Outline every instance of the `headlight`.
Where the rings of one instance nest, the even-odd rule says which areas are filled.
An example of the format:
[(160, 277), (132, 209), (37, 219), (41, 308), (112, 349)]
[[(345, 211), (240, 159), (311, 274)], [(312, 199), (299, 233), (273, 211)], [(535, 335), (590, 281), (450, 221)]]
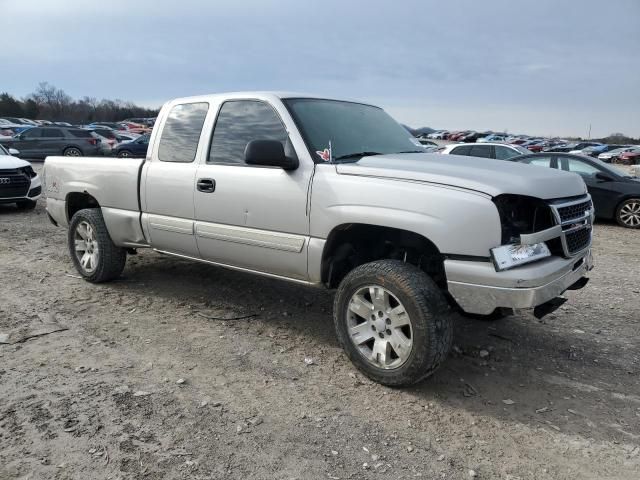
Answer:
[(542, 259), (550, 256), (551, 252), (545, 243), (539, 243), (532, 245), (520, 245), (514, 244), (501, 246), (490, 250), (492, 260), (497, 271), (506, 270), (524, 264)]

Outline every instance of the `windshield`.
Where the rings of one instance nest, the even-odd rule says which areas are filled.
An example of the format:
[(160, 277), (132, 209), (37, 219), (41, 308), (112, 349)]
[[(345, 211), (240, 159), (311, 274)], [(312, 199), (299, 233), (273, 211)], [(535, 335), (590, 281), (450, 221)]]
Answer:
[(283, 100), (292, 115), (316, 161), (330, 161), (325, 151), (330, 152), (332, 160), (340, 161), (356, 161), (364, 155), (387, 154), (405, 152), (424, 152), (423, 148), (412, 141), (412, 135), (380, 108), (372, 106), (349, 102), (319, 99), (296, 98)]
[(604, 162), (598, 159), (589, 159), (596, 163), (598, 167), (602, 170), (608, 171), (618, 176), (628, 178), (632, 178), (632, 176), (629, 172), (624, 170), (620, 168)]

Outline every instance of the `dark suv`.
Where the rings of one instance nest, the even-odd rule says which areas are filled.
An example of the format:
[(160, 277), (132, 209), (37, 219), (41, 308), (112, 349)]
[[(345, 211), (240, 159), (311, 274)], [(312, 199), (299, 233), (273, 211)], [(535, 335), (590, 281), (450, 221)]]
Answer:
[(20, 158), (43, 158), (54, 155), (75, 156), (99, 156), (103, 154), (99, 144), (101, 142), (89, 131), (76, 128), (46, 126), (48, 127), (33, 127), (9, 139), (0, 141), (7, 148), (14, 148), (20, 151)]

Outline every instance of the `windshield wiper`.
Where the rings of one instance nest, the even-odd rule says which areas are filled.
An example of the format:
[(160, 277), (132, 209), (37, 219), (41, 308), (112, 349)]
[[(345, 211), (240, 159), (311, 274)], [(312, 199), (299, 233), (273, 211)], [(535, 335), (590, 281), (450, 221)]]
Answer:
[(350, 159), (360, 157), (379, 155), (383, 155), (379, 152), (368, 151), (364, 151), (366, 152), (360, 152), (342, 155), (333, 159), (335, 160), (333, 161), (337, 161)]
[(424, 151), (426, 150), (419, 150), (421, 151), (415, 150), (407, 150), (409, 151), (405, 151), (395, 152), (399, 154), (410, 153), (428, 153)]

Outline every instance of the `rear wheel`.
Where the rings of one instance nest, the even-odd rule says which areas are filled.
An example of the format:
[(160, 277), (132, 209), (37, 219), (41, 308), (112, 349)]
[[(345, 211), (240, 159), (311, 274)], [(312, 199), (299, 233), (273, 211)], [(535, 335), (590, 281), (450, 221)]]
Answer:
[(77, 212), (73, 217), (69, 226), (68, 239), (69, 250), (74, 264), (77, 270), (85, 280), (94, 283), (106, 282), (117, 278), (123, 271), (126, 261), (126, 250), (113, 244), (106, 227), (101, 211), (97, 209), (84, 209)]
[(616, 220), (618, 224), (624, 227), (637, 229), (640, 228), (640, 198), (632, 198), (624, 201), (619, 205), (616, 211)]
[(341, 283), (334, 301), (334, 320), (337, 336), (347, 355), (357, 368), (374, 381), (389, 386), (404, 386), (413, 384), (431, 375), (447, 356), (451, 348), (453, 331), (451, 315), (444, 297), (433, 281), (420, 268), (395, 260), (381, 260), (359, 266), (349, 273)]
[(83, 156), (83, 154), (81, 150), (75, 147), (69, 147), (64, 150), (63, 153), (64, 156), (69, 156), (76, 157)]
[(36, 201), (28, 200), (24, 200), (16, 202), (18, 209), (23, 210), (32, 210), (36, 207), (37, 203)]
[(121, 150), (118, 154), (117, 156), (121, 158), (127, 158), (132, 156), (131, 152), (127, 150)]

